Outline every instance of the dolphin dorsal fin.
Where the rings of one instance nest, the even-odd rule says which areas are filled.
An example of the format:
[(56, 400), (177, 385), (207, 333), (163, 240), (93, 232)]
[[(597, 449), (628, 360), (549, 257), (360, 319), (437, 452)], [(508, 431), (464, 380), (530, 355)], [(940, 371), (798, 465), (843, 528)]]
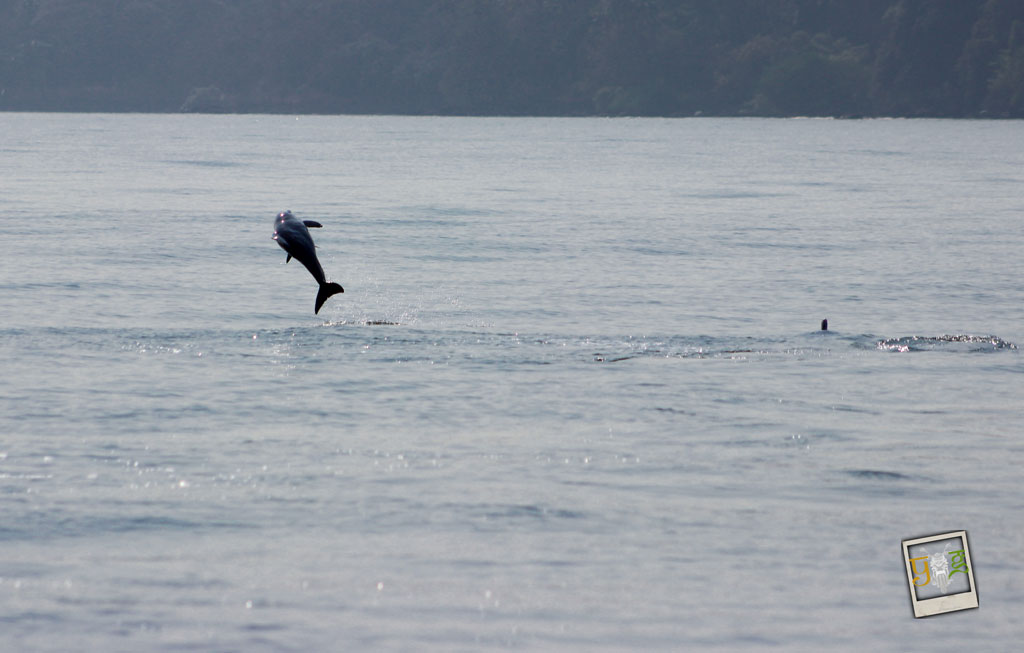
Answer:
[(303, 220), (304, 225), (309, 228), (322, 228), (323, 225), (321, 223), (311, 220)]

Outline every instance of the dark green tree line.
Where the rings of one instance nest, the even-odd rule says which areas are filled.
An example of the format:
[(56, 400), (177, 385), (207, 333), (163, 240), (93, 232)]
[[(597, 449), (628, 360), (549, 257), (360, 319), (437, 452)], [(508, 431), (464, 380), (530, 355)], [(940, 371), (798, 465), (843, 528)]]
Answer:
[(1024, 2), (1017, 0), (548, 0), (0, 0), (0, 110), (213, 111), (514, 115), (864, 115), (1024, 117)]

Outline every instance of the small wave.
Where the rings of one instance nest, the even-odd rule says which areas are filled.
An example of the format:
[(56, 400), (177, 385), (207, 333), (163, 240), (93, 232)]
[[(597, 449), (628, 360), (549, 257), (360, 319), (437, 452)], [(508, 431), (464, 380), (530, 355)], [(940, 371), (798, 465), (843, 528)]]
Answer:
[(226, 168), (243, 166), (244, 164), (237, 161), (211, 160), (189, 159), (181, 159), (179, 160), (165, 160), (166, 163), (178, 164), (182, 165), (191, 166), (213, 168)]
[(556, 519), (578, 519), (584, 517), (583, 513), (574, 510), (553, 508), (529, 504), (487, 504), (477, 507), (487, 520), (502, 519), (535, 519), (539, 520)]
[(451, 503), (441, 506), (465, 517), (487, 522), (506, 521), (531, 521), (546, 522), (556, 520), (573, 520), (585, 518), (585, 513), (574, 510), (534, 504), (512, 504), (490, 503), (473, 504), (467, 503)]
[(983, 352), (1003, 350), (1016, 350), (1018, 346), (994, 335), (980, 336), (965, 334), (949, 334), (937, 336), (911, 336), (885, 339), (877, 342), (877, 349), (902, 353), (916, 351), (952, 351)]
[(402, 326), (402, 323), (388, 320), (349, 320), (343, 319), (341, 320), (324, 322), (321, 326), (325, 327), (344, 326)]
[(890, 481), (913, 480), (913, 477), (905, 474), (883, 470), (863, 469), (857, 469), (855, 470), (845, 470), (846, 474), (856, 478), (868, 480)]

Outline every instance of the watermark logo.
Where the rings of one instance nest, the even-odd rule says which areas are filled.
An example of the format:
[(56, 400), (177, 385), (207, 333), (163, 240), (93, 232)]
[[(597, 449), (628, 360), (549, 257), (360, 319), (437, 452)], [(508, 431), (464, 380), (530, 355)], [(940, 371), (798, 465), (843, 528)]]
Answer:
[(971, 563), (966, 531), (955, 531), (903, 541), (902, 545), (914, 616), (921, 617), (978, 607), (978, 601)]

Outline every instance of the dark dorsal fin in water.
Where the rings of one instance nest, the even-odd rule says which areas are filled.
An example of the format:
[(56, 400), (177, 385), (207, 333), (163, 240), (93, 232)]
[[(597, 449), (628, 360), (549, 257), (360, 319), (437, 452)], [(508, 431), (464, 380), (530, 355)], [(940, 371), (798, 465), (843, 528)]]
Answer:
[(311, 220), (303, 220), (303, 224), (308, 228), (322, 228), (323, 225), (321, 223)]

